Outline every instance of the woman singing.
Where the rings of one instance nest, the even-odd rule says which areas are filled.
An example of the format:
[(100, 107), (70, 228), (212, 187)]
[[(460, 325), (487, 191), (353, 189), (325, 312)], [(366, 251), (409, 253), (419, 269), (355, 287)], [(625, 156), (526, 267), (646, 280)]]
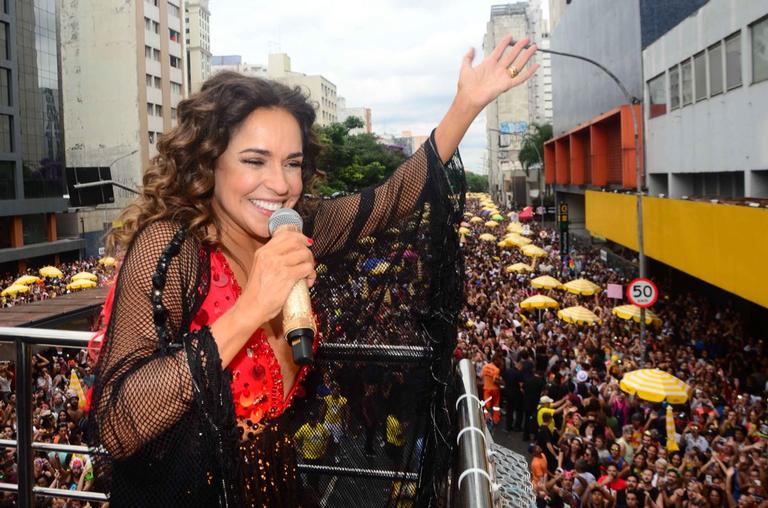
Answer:
[[(439, 269), (460, 277), (454, 242), (462, 191), (449, 181), (448, 170), (461, 175), (457, 146), (476, 115), (500, 94), (526, 81), (538, 66), (525, 66), (536, 47), (525, 49), (526, 39), (510, 47), (509, 36), (475, 67), (472, 49), (463, 59), (454, 102), (429, 139), (380, 186), (335, 199), (318, 199), (303, 195), (315, 172), (320, 147), (312, 129), (316, 117), (312, 106), (300, 92), (277, 83), (228, 72), (217, 74), (178, 106), (178, 125), (158, 142), (158, 154), (145, 174), (140, 198), (122, 213), (122, 228), (113, 231), (112, 241), (126, 253), (105, 312), (109, 319), (99, 353), (90, 408), (89, 441), (109, 452), (95, 457), (96, 476), (111, 493), (111, 506), (302, 506), (294, 447), (285, 416), (308, 370), (293, 363), (290, 346), (283, 338), (281, 310), (294, 283), (305, 278), (312, 289), (321, 340), (326, 341), (387, 329), (387, 320), (411, 307), (401, 304), (421, 287), (454, 299), (460, 294), (428, 278)], [(267, 225), (272, 212), (282, 207), (296, 208), (304, 218), (304, 232), (284, 232), (271, 239)], [(382, 257), (357, 259), (353, 253), (362, 244), (371, 252), (387, 248)], [(385, 296), (377, 285), (388, 278), (389, 268), (398, 281)], [(448, 337), (455, 320), (424, 312), (424, 319), (442, 319)], [(356, 311), (341, 302), (366, 301)], [(376, 322), (365, 320), (372, 308)], [(438, 264), (450, 252), (450, 264)], [(316, 263), (325, 267), (318, 276)]]

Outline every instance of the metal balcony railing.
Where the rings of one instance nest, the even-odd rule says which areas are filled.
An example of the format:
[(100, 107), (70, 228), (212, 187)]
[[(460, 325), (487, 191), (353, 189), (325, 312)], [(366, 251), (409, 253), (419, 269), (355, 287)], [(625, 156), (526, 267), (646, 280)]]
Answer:
[(0, 440), (0, 446), (15, 447), (17, 451), (17, 483), (0, 483), (0, 490), (17, 493), (17, 506), (27, 508), (33, 506), (35, 496), (50, 496), (96, 502), (108, 501), (108, 496), (102, 493), (39, 487), (35, 485), (32, 459), (34, 450), (73, 453), (92, 455), (94, 451), (85, 446), (64, 445), (32, 442), (32, 364), (32, 346), (67, 347), (83, 348), (87, 346), (92, 333), (71, 331), (10, 327), (0, 327), (0, 342), (15, 342), (17, 440)]
[[(527, 507), (534, 505), (527, 465), (523, 457), (494, 444), (490, 433), (486, 426), (482, 400), (478, 398), (474, 365), (468, 360), (463, 360), (458, 364), (459, 382), (459, 395), (455, 407), (459, 424), (457, 431), (458, 459), (453, 468), (452, 483), (456, 498), (450, 505), (465, 508), (488, 508), (502, 506)], [(106, 493), (77, 491), (36, 486), (33, 470), (33, 452), (38, 451), (74, 453), (92, 455), (106, 451), (82, 446), (32, 442), (32, 348), (36, 346), (84, 348), (93, 333), (59, 330), (0, 327), (0, 342), (13, 342), (15, 346), (17, 440), (0, 439), (0, 447), (17, 448), (17, 484), (0, 482), (0, 491), (17, 493), (17, 507), (32, 507), (36, 496), (56, 497), (103, 503), (110, 499)], [(342, 357), (348, 360), (364, 356), (380, 361), (421, 362), (430, 355), (428, 349), (386, 348), (328, 344), (318, 350), (318, 356)], [(365, 478), (418, 480), (418, 473), (324, 465), (298, 464), (299, 471), (308, 473)]]

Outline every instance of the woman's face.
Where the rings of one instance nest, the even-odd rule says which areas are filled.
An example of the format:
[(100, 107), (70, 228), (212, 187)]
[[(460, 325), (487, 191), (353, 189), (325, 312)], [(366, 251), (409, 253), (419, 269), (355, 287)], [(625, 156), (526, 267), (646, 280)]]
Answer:
[(214, 211), (222, 226), (224, 232), (244, 234), (257, 239), (269, 239), (268, 221), (272, 213), (279, 208), (295, 206), (302, 193), (302, 138), (299, 124), (287, 110), (276, 108), (263, 108), (252, 111), (231, 137), (225, 152), (217, 159), (214, 172), (215, 182), (213, 205)]

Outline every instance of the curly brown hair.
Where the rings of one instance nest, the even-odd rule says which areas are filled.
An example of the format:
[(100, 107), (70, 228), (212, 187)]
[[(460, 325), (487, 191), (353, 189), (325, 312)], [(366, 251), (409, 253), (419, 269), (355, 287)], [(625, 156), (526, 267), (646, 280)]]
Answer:
[(160, 138), (157, 146), (158, 152), (143, 176), (143, 184), (139, 196), (120, 215), (122, 226), (111, 231), (106, 241), (110, 251), (127, 246), (138, 231), (149, 223), (160, 220), (174, 220), (185, 226), (188, 234), (205, 243), (217, 242), (220, 235), (220, 227), (213, 213), (211, 204), (214, 188), (214, 171), (216, 160), (227, 148), (230, 138), (250, 113), (259, 108), (282, 108), (294, 116), (300, 127), (303, 148), (302, 180), (306, 189), (316, 174), (316, 162), (321, 146), (312, 128), (316, 115), (313, 107), (299, 88), (291, 88), (276, 82), (227, 71), (216, 74), (204, 83), (201, 90), (178, 104), (177, 126)]

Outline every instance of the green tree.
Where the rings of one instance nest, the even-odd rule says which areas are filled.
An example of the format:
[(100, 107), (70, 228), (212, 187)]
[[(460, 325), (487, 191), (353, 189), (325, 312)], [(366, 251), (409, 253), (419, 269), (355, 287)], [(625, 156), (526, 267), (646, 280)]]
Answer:
[(470, 172), (466, 172), (467, 188), (468, 192), (488, 192), (488, 179), (487, 175), (481, 175)]
[(553, 137), (553, 129), (551, 124), (540, 124), (532, 123), (532, 132), (524, 136), (518, 158), (527, 176), (530, 168), (543, 163), (540, 157), (543, 157), (544, 149), (544, 143)]
[(354, 192), (362, 188), (380, 183), (388, 177), (405, 159), (403, 154), (392, 150), (377, 142), (375, 135), (367, 133), (351, 135), (349, 131), (364, 126), (359, 118), (349, 117), (342, 123), (333, 123), (327, 126), (316, 127), (317, 134), (324, 147), (318, 159), (318, 168), (326, 174), (315, 183), (313, 191), (324, 196), (337, 192)]

